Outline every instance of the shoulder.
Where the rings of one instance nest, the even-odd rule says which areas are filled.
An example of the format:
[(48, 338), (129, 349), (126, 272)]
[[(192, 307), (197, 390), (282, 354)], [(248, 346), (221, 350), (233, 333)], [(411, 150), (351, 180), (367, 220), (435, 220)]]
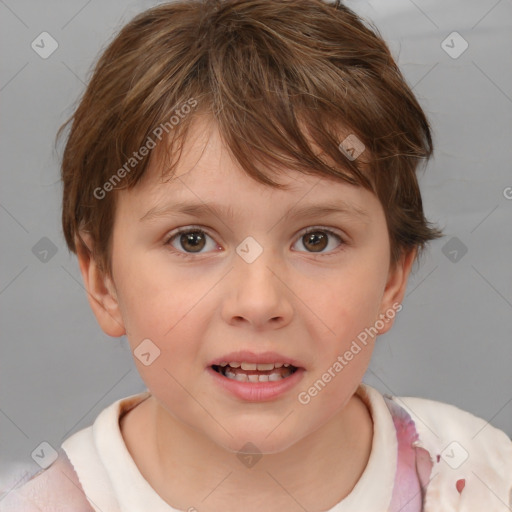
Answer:
[(33, 474), (25, 470), (23, 479), (11, 489), (6, 490), (0, 498), (0, 512), (63, 512), (71, 510), (75, 512), (94, 512), (84, 493), (74, 469), (64, 451), (60, 449), (56, 460), (47, 468)]
[(460, 444), (462, 449), (474, 451), (480, 453), (483, 449), (489, 455), (496, 455), (506, 463), (512, 464), (512, 441), (505, 432), (495, 427), (489, 422), (469, 412), (447, 403), (416, 397), (391, 397), (392, 400), (406, 410), (414, 421), (420, 438), (431, 447), (441, 451), (438, 453), (444, 457), (448, 454), (441, 453), (453, 442)]
[(117, 500), (111, 481), (111, 470), (118, 463), (129, 462), (129, 455), (120, 431), (119, 422), (123, 415), (150, 396), (150, 392), (144, 391), (118, 400), (102, 410), (95, 420), (94, 424), (75, 433), (65, 440), (57, 453), (57, 458), (48, 468), (36, 472), (32, 468), (22, 467), (12, 474), (7, 485), (0, 489), (0, 512), (79, 512), (90, 512), (100, 510), (113, 512), (119, 510)]
[(419, 437), (415, 445), (429, 452), (433, 464), (425, 499), (425, 512), (433, 511), (442, 502), (446, 509), (461, 511), (478, 509), (485, 506), (487, 512), (508, 510), (512, 502), (512, 441), (505, 432), (494, 427), (487, 421), (453, 405), (428, 399), (415, 397), (390, 397), (393, 402), (405, 409), (414, 422)]

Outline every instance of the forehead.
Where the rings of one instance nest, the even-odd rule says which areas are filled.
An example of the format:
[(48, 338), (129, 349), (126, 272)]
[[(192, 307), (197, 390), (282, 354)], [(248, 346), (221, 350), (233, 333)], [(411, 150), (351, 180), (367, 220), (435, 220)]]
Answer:
[[(188, 212), (199, 211), (202, 205), (227, 205), (232, 215), (238, 209), (242, 210), (253, 209), (264, 204), (274, 210), (287, 210), (301, 206), (324, 204), (357, 214), (362, 218), (367, 217), (369, 202), (378, 200), (373, 194), (364, 188), (348, 184), (342, 180), (317, 174), (306, 174), (282, 166), (270, 173), (271, 179), (281, 184), (281, 189), (257, 181), (246, 173), (232, 157), (215, 124), (207, 118), (199, 118), (191, 127), (179, 154), (179, 160), (171, 175), (168, 171), (169, 165), (168, 156), (165, 151), (168, 147), (157, 148), (144, 177), (139, 184), (132, 189), (121, 193), (123, 203), (128, 204), (140, 213), (143, 208), (143, 215), (146, 219), (166, 209), (172, 204), (177, 205)], [(263, 173), (269, 170), (262, 168)]]

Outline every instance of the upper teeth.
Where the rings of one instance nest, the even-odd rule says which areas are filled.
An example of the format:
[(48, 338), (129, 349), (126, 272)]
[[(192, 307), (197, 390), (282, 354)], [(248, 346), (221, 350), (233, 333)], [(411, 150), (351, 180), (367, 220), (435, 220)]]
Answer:
[(224, 367), (228, 365), (233, 368), (240, 368), (240, 366), (242, 370), (251, 370), (266, 371), (271, 370), (275, 368), (279, 368), (283, 366), (288, 367), (291, 365), (288, 363), (253, 363), (241, 362), (243, 363), (235, 362), (226, 362), (224, 361), (220, 363), (220, 366)]

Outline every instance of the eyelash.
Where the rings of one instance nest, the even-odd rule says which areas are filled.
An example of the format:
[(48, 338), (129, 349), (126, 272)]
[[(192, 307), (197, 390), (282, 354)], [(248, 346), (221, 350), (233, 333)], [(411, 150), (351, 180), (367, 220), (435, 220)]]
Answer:
[[(213, 237), (209, 233), (199, 226), (191, 226), (186, 228), (182, 228), (170, 234), (166, 239), (164, 245), (169, 246), (176, 255), (187, 258), (201, 255), (205, 253), (189, 253), (180, 251), (171, 246), (171, 242), (180, 235), (199, 232), (208, 235), (213, 241)], [(323, 256), (330, 256), (341, 250), (346, 243), (344, 239), (339, 234), (328, 228), (320, 226), (317, 226), (308, 228), (300, 233), (297, 238), (297, 241), (306, 235), (313, 232), (322, 232), (326, 233), (331, 237), (337, 238), (340, 244), (337, 248), (327, 253), (321, 253), (309, 252), (309, 254)], [(304, 252), (303, 250), (298, 252)]]

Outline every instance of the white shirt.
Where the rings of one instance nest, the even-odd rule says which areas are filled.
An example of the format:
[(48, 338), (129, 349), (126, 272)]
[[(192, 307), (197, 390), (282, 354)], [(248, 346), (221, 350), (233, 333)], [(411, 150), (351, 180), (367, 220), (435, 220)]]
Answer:
[[(414, 422), (419, 437), (413, 446), (426, 449), (433, 463), (422, 512), (481, 512), (510, 512), (512, 504), (512, 442), (507, 435), (484, 420), (449, 404), (421, 398), (387, 396), (408, 413)], [(92, 425), (72, 435), (62, 445), (75, 471), (84, 492), (95, 512), (182, 512), (165, 503), (140, 473), (126, 446), (120, 430), (119, 418), (151, 395), (148, 391), (116, 401), (101, 412)], [(361, 477), (350, 494), (326, 512), (387, 512), (391, 501), (397, 465), (397, 434), (391, 414), (380, 391), (362, 383), (356, 392), (366, 404), (372, 417), (374, 433), (369, 461)], [(83, 501), (83, 494), (78, 489), (78, 485), (65, 476), (57, 462), (22, 486), (9, 491), (5, 500), (0, 490), (0, 512), (58, 512), (71, 510), (79, 512), (89, 507), (73, 506), (72, 500)], [(191, 503), (188, 510), (201, 510), (200, 504)], [(460, 480), (464, 480), (464, 488), (460, 491)]]
[[(146, 392), (118, 400), (101, 412), (92, 426), (77, 432), (65, 441), (62, 446), (74, 466), (85, 493), (98, 512), (139, 512), (143, 510), (154, 512), (181, 512), (167, 504), (155, 491), (140, 473), (127, 448), (120, 431), (119, 418), (121, 414), (134, 407), (150, 395)], [(369, 408), (374, 424), (374, 434), (369, 461), (360, 479), (350, 494), (327, 512), (383, 512), (385, 505), (390, 503), (393, 488), (397, 459), (397, 440), (392, 418), (381, 394), (369, 386), (361, 385), (358, 392)], [(190, 503), (191, 507), (195, 506), (200, 511), (200, 504)]]

